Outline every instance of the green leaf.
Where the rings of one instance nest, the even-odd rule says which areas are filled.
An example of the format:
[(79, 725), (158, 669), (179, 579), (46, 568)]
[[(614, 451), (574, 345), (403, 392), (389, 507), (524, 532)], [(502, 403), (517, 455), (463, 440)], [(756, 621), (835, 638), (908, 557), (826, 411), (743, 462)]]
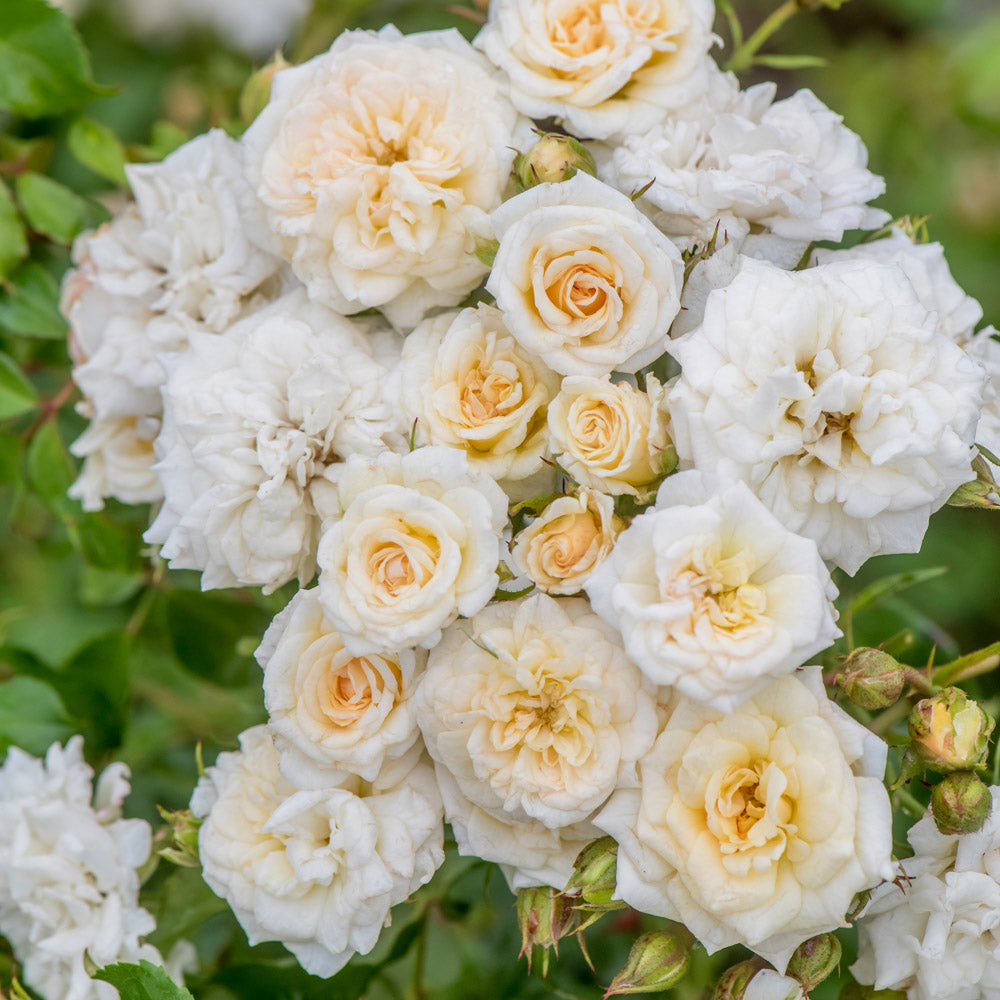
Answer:
[(48, 684), (32, 677), (19, 676), (0, 684), (0, 752), (5, 751), (11, 745), (16, 745), (35, 755), (41, 755), (51, 743), (57, 740), (64, 741), (74, 732), (57, 694)]
[[(19, 478), (21, 469), (21, 459), (24, 449), (24, 443), (18, 435), (0, 430), (0, 483), (11, 483)], [(0, 355), (0, 360), (4, 356)]]
[(108, 93), (108, 89), (97, 86), (92, 78), (88, 54), (68, 17), (42, 0), (4, 0), (0, 5), (0, 108), (28, 118), (36, 118), (59, 113), (87, 102), (96, 96)]
[(97, 512), (86, 512), (76, 522), (72, 536), (74, 544), (91, 566), (107, 570), (126, 571), (137, 567), (140, 544), (139, 535)]
[(30, 261), (18, 271), (13, 280), (13, 289), (0, 295), (0, 325), (14, 335), (61, 341), (66, 335), (67, 325), (58, 308), (59, 289), (55, 279), (42, 265)]
[(145, 578), (143, 572), (125, 572), (114, 569), (107, 569), (92, 565), (85, 566), (80, 575), (78, 594), (81, 604), (88, 607), (111, 607), (124, 603), (141, 590), (145, 582)]
[(28, 255), (28, 245), (25, 230), (9, 191), (4, 183), (0, 182), (0, 280), (7, 278), (17, 264)]
[(247, 664), (246, 658), (238, 655), (237, 646), (243, 637), (254, 636), (255, 646), (267, 623), (269, 615), (255, 604), (235, 602), (232, 598), (175, 589), (167, 595), (166, 616), (170, 639), (179, 662), (191, 673), (217, 683), (230, 683), (234, 680), (233, 671), (243, 660), (243, 667)]
[(77, 160), (100, 176), (116, 185), (127, 186), (127, 180), (124, 169), (127, 161), (125, 149), (122, 143), (108, 127), (92, 119), (81, 117), (73, 122), (67, 135), (67, 143), (70, 151)]
[(117, 988), (122, 1000), (194, 1000), (192, 994), (185, 988), (175, 984), (164, 969), (145, 960), (141, 960), (138, 964), (118, 963), (107, 966), (94, 973), (94, 978), (107, 982)]
[(41, 174), (27, 172), (17, 177), (17, 194), (25, 217), (32, 229), (56, 242), (68, 245), (85, 226), (88, 210), (86, 201), (65, 186)]
[(121, 632), (115, 632), (94, 639), (79, 649), (61, 669), (53, 672), (53, 685), (57, 690), (67, 711), (84, 726), (88, 745), (96, 750), (112, 749), (120, 745), (126, 722), (126, 706), (128, 701), (130, 684), (129, 659), (129, 641)]
[(5, 354), (0, 353), (0, 420), (23, 414), (33, 409), (37, 402), (37, 394), (14, 360)]
[(875, 581), (864, 589), (849, 602), (848, 614), (856, 615), (862, 610), (915, 585), (928, 581), (942, 575), (948, 571), (948, 567), (931, 567), (922, 569), (894, 574)]
[(67, 496), (67, 491), (75, 478), (75, 470), (54, 422), (48, 422), (37, 430), (28, 448), (27, 461), (29, 482), (35, 492), (50, 510), (64, 520), (73, 521), (79, 514), (79, 506)]

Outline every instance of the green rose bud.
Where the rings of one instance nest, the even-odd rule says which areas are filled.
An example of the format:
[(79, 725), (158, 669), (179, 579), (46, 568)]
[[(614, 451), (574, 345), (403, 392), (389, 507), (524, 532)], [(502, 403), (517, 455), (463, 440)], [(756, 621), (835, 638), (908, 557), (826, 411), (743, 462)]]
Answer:
[(565, 890), (568, 895), (577, 897), (591, 908), (612, 910), (624, 908), (624, 902), (612, 899), (616, 886), (617, 862), (617, 844), (612, 837), (605, 837), (591, 843), (580, 853), (575, 862), (573, 874)]
[(959, 771), (946, 776), (931, 792), (931, 811), (939, 831), (946, 835), (970, 833), (978, 831), (983, 825), (992, 810), (991, 790), (972, 771)]
[(828, 978), (840, 963), (842, 949), (838, 938), (830, 931), (809, 939), (801, 944), (792, 955), (786, 970), (787, 975), (799, 981), (806, 993)]
[(634, 942), (625, 965), (617, 974), (604, 995), (604, 1000), (613, 996), (660, 992), (673, 988), (687, 973), (689, 968), (692, 937), (684, 927), (677, 927), (643, 934)]
[(517, 918), (522, 940), (521, 956), (527, 956), (530, 968), (534, 946), (543, 947), (543, 976), (547, 973), (549, 947), (558, 951), (558, 941), (579, 929), (579, 919), (574, 910), (573, 901), (552, 887), (544, 886), (523, 889), (518, 892), (516, 902)]
[(202, 820), (194, 817), (190, 810), (170, 811), (158, 806), (159, 813), (168, 826), (158, 834), (158, 839), (162, 838), (163, 842), (156, 852), (159, 856), (176, 865), (183, 867), (199, 867), (198, 835)]
[(896, 703), (903, 694), (905, 683), (904, 669), (893, 657), (879, 649), (862, 647), (853, 651), (845, 660), (834, 681), (852, 702), (867, 710), (877, 710), (886, 708)]
[(279, 50), (269, 62), (252, 74), (243, 86), (239, 98), (239, 107), (240, 117), (244, 124), (249, 126), (269, 102), (273, 80), (276, 73), (290, 66)]
[(710, 1000), (742, 1000), (746, 989), (753, 977), (762, 969), (767, 967), (765, 961), (755, 957), (739, 963), (727, 969), (719, 979), (711, 996)]
[(596, 164), (591, 154), (579, 141), (569, 136), (556, 133), (547, 133), (542, 135), (529, 151), (516, 157), (514, 164), (515, 180), (519, 189), (523, 191), (542, 183), (556, 183), (571, 179), (579, 170), (596, 177)]
[(983, 766), (987, 760), (989, 737), (995, 722), (958, 687), (949, 687), (915, 704), (909, 718), (909, 732), (913, 750), (929, 768), (941, 772), (973, 769)]

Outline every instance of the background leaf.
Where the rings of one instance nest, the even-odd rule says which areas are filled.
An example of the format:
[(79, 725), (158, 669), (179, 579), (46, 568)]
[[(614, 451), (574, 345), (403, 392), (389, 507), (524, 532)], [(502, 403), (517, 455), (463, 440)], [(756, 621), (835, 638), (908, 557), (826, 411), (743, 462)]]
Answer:
[(122, 1000), (194, 1000), (192, 994), (186, 989), (177, 985), (162, 968), (142, 959), (139, 964), (117, 963), (105, 967), (94, 974), (94, 978), (110, 983), (118, 989)]
[(24, 227), (9, 191), (4, 183), (0, 181), (0, 279), (8, 277), (15, 266), (28, 255), (28, 245)]
[(67, 740), (74, 732), (58, 695), (47, 683), (32, 677), (18, 676), (0, 683), (0, 753), (5, 752), (10, 745), (16, 745), (37, 756), (43, 755), (51, 742)]
[(35, 407), (37, 400), (37, 394), (14, 360), (5, 354), (0, 353), (0, 421), (29, 411)]
[(13, 276), (11, 289), (0, 294), (0, 326), (14, 335), (53, 340), (62, 340), (66, 337), (67, 325), (58, 308), (59, 286), (52, 276), (40, 263), (28, 262)]

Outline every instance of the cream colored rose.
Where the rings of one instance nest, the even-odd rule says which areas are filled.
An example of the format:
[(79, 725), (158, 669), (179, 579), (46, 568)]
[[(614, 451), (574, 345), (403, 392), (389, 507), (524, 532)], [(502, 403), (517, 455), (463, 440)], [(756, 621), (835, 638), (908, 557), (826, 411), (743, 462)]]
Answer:
[(300, 591), (270, 625), (255, 655), (264, 670), (264, 698), (275, 743), (281, 754), (281, 772), (300, 787), (323, 787), (342, 779), (347, 774), (355, 774), (367, 781), (374, 781), (385, 761), (399, 758), (410, 749), (419, 736), (411, 694), (427, 657), (422, 651), (404, 650), (394, 654), (356, 656), (346, 650), (340, 635), (324, 618), (316, 588)]
[(500, 312), (494, 308), (484, 305), (455, 314), (445, 314), (426, 321), (405, 339), (400, 370), (402, 399), (409, 421), (417, 420), (417, 442), (463, 449), (473, 467), (482, 469), (495, 478), (523, 479), (539, 471), (548, 452), (546, 407), (559, 388), (559, 378), (538, 359), (520, 347), (504, 326)]
[[(80, 500), (85, 510), (91, 511), (103, 509), (105, 498), (110, 497), (132, 504), (154, 502), (163, 498), (162, 486), (152, 467), (155, 461), (153, 443), (160, 430), (160, 420), (155, 417), (133, 417), (94, 418), (84, 432), (73, 443), (70, 449), (75, 456), (85, 459), (79, 476), (68, 491), (70, 496)], [(92, 409), (86, 400), (76, 408), (84, 415), (91, 416)]]
[(346, 648), (357, 656), (417, 646), (431, 647), (440, 639), (440, 630), (459, 615), (472, 616), (489, 602), (499, 581), (496, 571), (500, 555), (500, 536), (507, 519), (507, 498), (498, 485), (484, 473), (472, 470), (463, 452), (445, 447), (424, 447), (402, 456), (386, 452), (374, 460), (351, 456), (339, 481), (339, 498), (343, 516), (325, 531), (318, 548), (320, 602), (327, 619), (339, 632)]
[(312, 297), (345, 314), (379, 306), (397, 327), (412, 329), (430, 307), (456, 304), (477, 285), (488, 269), (474, 257), (475, 243), (469, 229), (499, 204), (515, 152), (511, 147), (517, 116), (489, 65), (455, 30), (402, 35), (390, 25), (379, 32), (353, 31), (341, 33), (329, 52), (276, 75), (270, 102), (244, 136), (248, 175), (264, 207), (266, 220), (256, 238), (275, 241)]
[(577, 496), (562, 496), (550, 503), (536, 520), (517, 535), (511, 551), (515, 567), (541, 589), (551, 594), (566, 595), (579, 592), (594, 571), (612, 551), (621, 523), (614, 515), (613, 501), (607, 496), (583, 487)]
[(650, 685), (627, 659), (614, 630), (602, 622), (583, 599), (555, 600), (539, 593), (522, 600), (491, 605), (468, 621), (453, 626), (429, 656), (427, 669), (416, 692), (418, 721), (430, 755), (453, 776), (465, 798), (504, 824), (536, 821), (553, 830), (585, 821), (618, 785), (635, 785), (634, 761), (650, 747), (656, 731), (656, 714)]
[(642, 487), (650, 485), (672, 469), (677, 460), (667, 430), (668, 419), (664, 406), (664, 387), (652, 376), (647, 376), (645, 393), (624, 382), (612, 383), (609, 376), (602, 378), (574, 376), (563, 380), (561, 391), (549, 406), (548, 419), (552, 451), (560, 465), (580, 484), (605, 493), (638, 495)]
[(841, 926), (855, 894), (892, 876), (892, 823), (889, 799), (881, 780), (886, 762), (886, 745), (832, 703), (825, 694), (819, 667), (810, 667), (776, 681), (728, 715), (677, 695), (663, 729), (652, 750), (640, 761), (640, 788), (617, 791), (594, 822), (618, 841), (617, 895), (639, 910), (685, 923), (710, 953), (740, 942), (783, 970), (794, 949), (806, 938)]
[(712, 62), (706, 54), (713, 40), (711, 29), (715, 9), (709, 0), (491, 0), (488, 22), (474, 41), (511, 79), (511, 98), (518, 109), (531, 118), (561, 117), (580, 137), (601, 138), (646, 129), (662, 119), (667, 111), (691, 100), (701, 89)]
[(524, 349), (537, 354), (550, 368), (562, 374), (602, 376), (612, 371), (635, 372), (665, 352), (668, 331), (679, 310), (683, 268), (679, 250), (637, 210), (629, 198), (583, 172), (565, 182), (536, 186), (504, 203), (490, 218), (500, 244), (486, 288), (494, 295), (507, 327)]

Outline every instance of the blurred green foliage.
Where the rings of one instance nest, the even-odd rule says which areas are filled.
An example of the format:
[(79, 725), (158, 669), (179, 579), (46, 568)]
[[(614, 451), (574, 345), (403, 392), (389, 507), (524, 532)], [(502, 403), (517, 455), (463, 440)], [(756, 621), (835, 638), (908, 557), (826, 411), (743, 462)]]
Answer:
[[(290, 587), (269, 597), (248, 591), (201, 595), (195, 574), (165, 572), (140, 545), (149, 510), (111, 503), (106, 513), (85, 513), (65, 495), (77, 465), (66, 448), (85, 426), (69, 405), (78, 398), (70, 381), (64, 324), (55, 305), (73, 236), (109, 217), (105, 205), (121, 204), (125, 162), (157, 159), (212, 125), (237, 133), (239, 92), (253, 65), (210, 37), (188, 37), (179, 44), (139, 43), (98, 3), (81, 19), (78, 37), (60, 15), (40, 13), (35, 35), (12, 30), (8, 6), (0, 6), (0, 58), (24, 68), (0, 89), (0, 523), (0, 750), (13, 742), (39, 754), (53, 741), (82, 731), (92, 764), (124, 759), (138, 777), (127, 809), (158, 824), (156, 805), (183, 809), (197, 776), (194, 746), (201, 743), (206, 761), (235, 746), (238, 732), (264, 719), (259, 670), (251, 656), (267, 623), (292, 595)], [(824, 68), (752, 71), (745, 80), (777, 78), (782, 93), (809, 86), (866, 140), (872, 168), (886, 177), (887, 193), (878, 203), (895, 215), (927, 214), (932, 238), (944, 243), (956, 279), (985, 306), (986, 321), (1000, 322), (1000, 93), (1000, 11), (988, 0), (852, 0), (839, 10), (798, 13), (762, 51), (824, 57)], [(573, 942), (565, 942), (546, 982), (516, 959), (519, 943), (511, 895), (493, 867), (454, 855), (447, 866), (397, 914), (376, 950), (327, 983), (307, 976), (277, 944), (250, 948), (232, 916), (193, 870), (160, 865), (144, 892), (159, 924), (153, 941), (165, 950), (182, 937), (195, 938), (206, 972), (191, 983), (198, 1000), (393, 997), (476, 998), (597, 997), (596, 979)], [(894, 652), (913, 665), (945, 661), (1000, 637), (1000, 523), (984, 512), (946, 509), (934, 516), (921, 556), (873, 559), (853, 580), (841, 576), (842, 608), (887, 575), (941, 566), (949, 571), (883, 595), (852, 617), (853, 642), (873, 646), (894, 635)], [(396, 23), (404, 32), (459, 24), (469, 38), (476, 32), (475, 11), (457, 16), (445, 0), (320, 0), (288, 57), (299, 60), (325, 48), (342, 29)], [(609, 981), (638, 933), (658, 922), (629, 913), (609, 916), (586, 934), (599, 979)], [(696, 951), (693, 976), (670, 995), (688, 1000), (742, 952), (731, 949), (712, 959)], [(779, 5), (773, 0), (734, 0), (735, 10), (749, 31)], [(992, 673), (969, 684), (996, 715), (1000, 690)], [(817, 1000), (831, 1000), (839, 988), (833, 980), (813, 991)], [(10, 956), (0, 948), (0, 986), (9, 983)], [(47, 65), (42, 85), (30, 85), (40, 57)], [(852, 960), (853, 935), (846, 934), (844, 967)]]

